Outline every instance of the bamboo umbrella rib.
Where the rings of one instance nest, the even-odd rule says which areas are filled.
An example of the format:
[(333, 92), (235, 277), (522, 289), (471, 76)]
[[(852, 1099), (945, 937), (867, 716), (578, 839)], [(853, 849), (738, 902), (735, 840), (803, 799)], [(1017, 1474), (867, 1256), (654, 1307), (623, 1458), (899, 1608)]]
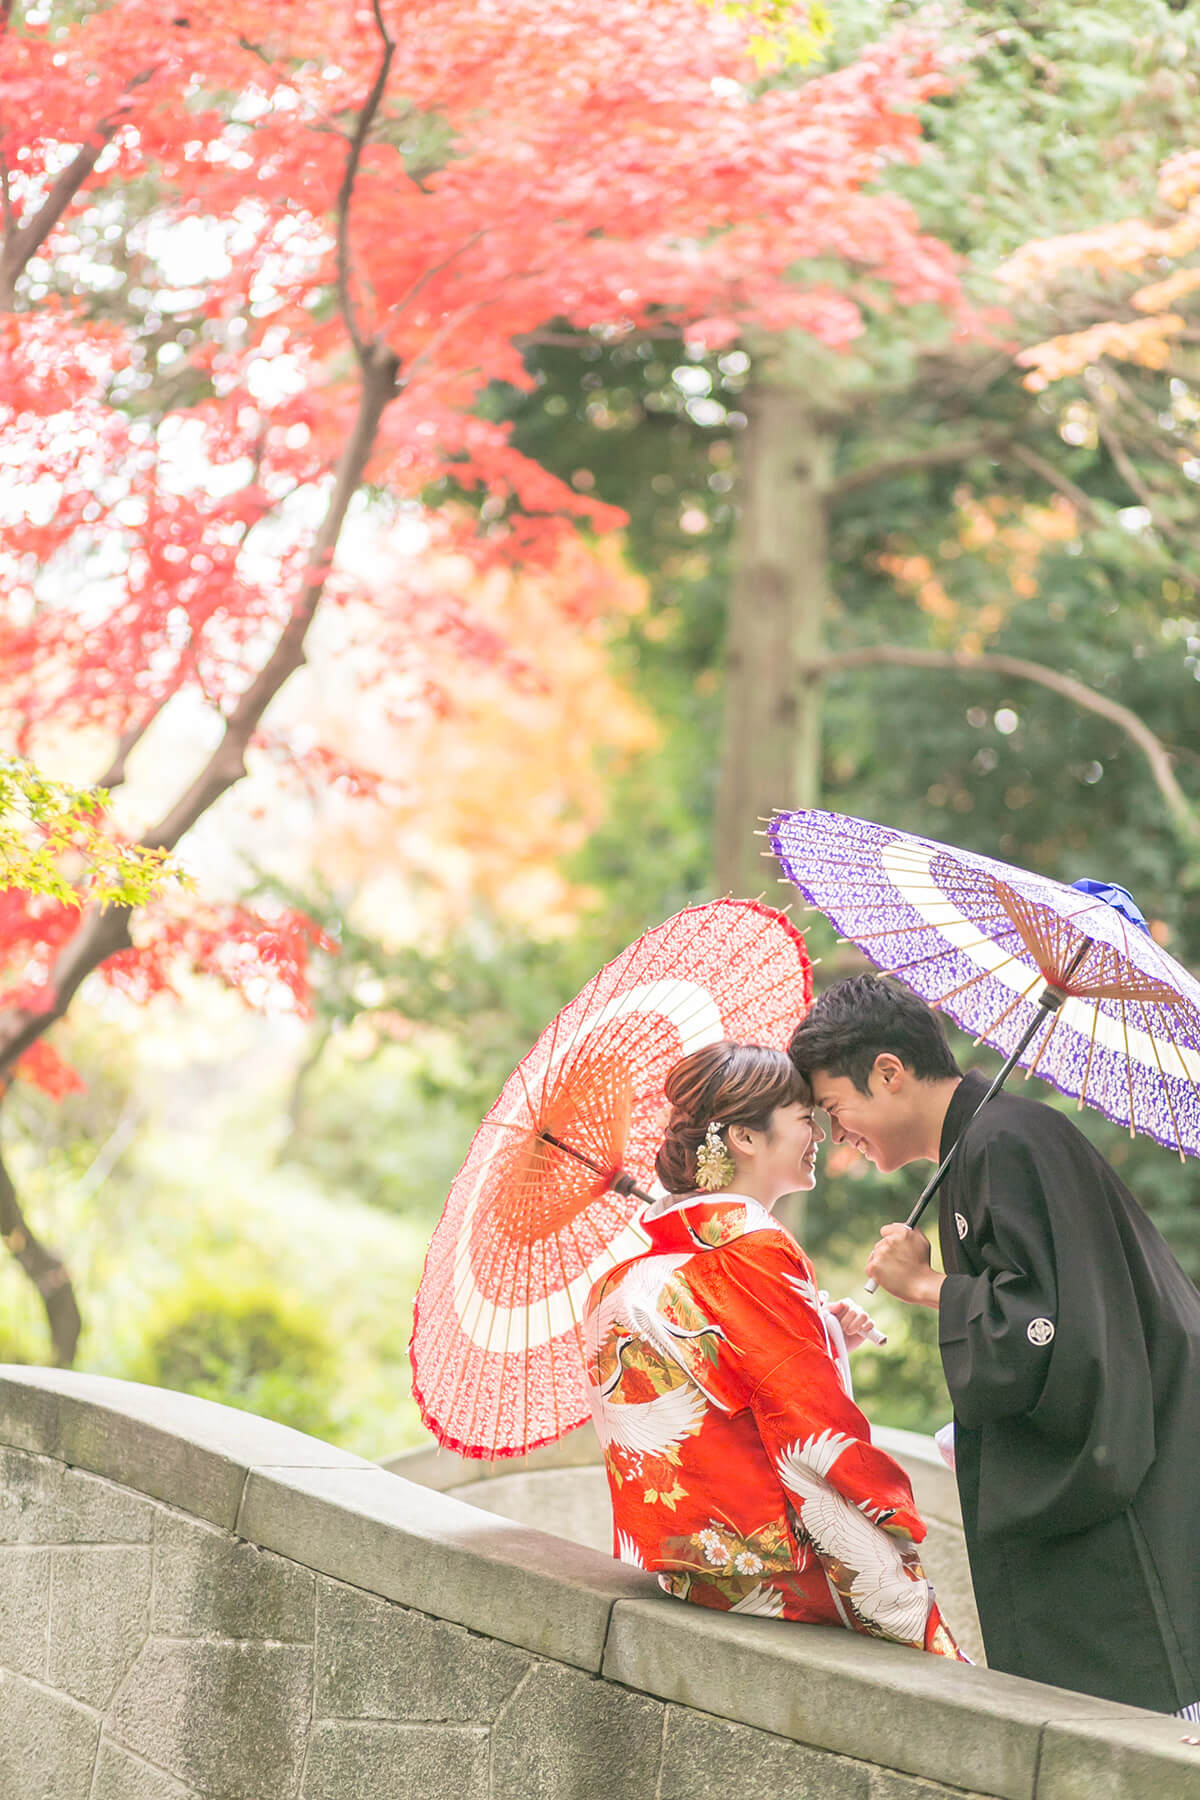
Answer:
[[(1019, 954), (1013, 953), (992, 968), (982, 969), (939, 997), (937, 1004), (942, 1006), (979, 982), (994, 976), (999, 970), (1022, 960)], [(1030, 986), (1026, 991), (1027, 995), (1038, 982), (1045, 979), (1039, 970)]]
[(546, 1088), (550, 1071), (554, 1067), (560, 1029), (566, 1024), (568, 1016), (573, 1013), (573, 1032), (562, 1051), (562, 1061), (568, 1061), (584, 1022), (595, 1008), (595, 1002), (605, 976), (609, 976), (611, 986), (613, 964), (609, 963), (595, 974), (572, 1003), (555, 1017), (550, 1028), (551, 1034), (546, 1048), (541, 1103), (543, 1110), (546, 1103)]
[[(964, 916), (957, 912), (955, 917), (943, 922), (931, 921), (922, 918), (916, 923), (895, 925), (891, 927), (867, 932), (857, 931), (843, 935), (838, 941), (849, 941), (860, 944), (890, 937), (898, 937), (926, 931), (944, 932), (948, 926), (957, 922)], [(972, 917), (969, 922), (981, 930), (994, 918), (997, 932), (1014, 931), (1012, 921), (1006, 913), (1000, 912), (987, 918)], [(970, 946), (953, 946), (945, 939), (947, 949), (968, 948), (994, 940), (990, 935), (984, 934)]]
[(1085, 1104), (1096, 1045), (1096, 1037), (1099, 1015), (1099, 1001), (1093, 1001), (1090, 1039), (1087, 1059), (1078, 1107), (1081, 1110)]
[(1138, 1003), (1145, 1031), (1150, 1040), (1159, 1074), (1163, 1093), (1166, 1099), (1180, 1161), (1186, 1160), (1173, 1099), (1159, 1052), (1156, 1033), (1147, 1008), (1144, 1003)]
[[(480, 1349), (479, 1368), (466, 1429), (461, 1440), (474, 1448), (475, 1426), (485, 1375), (487, 1371), (489, 1357), (496, 1353)], [(498, 1300), (491, 1298), (491, 1312), (487, 1330), (484, 1335), (485, 1342), (490, 1342), (499, 1308)], [(512, 1309), (506, 1309), (505, 1340), (501, 1358), (507, 1357), (512, 1325)], [(507, 1282), (508, 1264), (510, 1260), (519, 1262), (519, 1250), (514, 1240), (511, 1247), (513, 1254), (505, 1259), (503, 1273)]]
[(1037, 976), (1022, 993), (1016, 995), (1007, 1007), (985, 1028), (985, 1032), (975, 1039), (976, 1044), (983, 1042), (987, 1032), (993, 1033), (999, 1028), (1021, 1002), (1027, 1001), (1039, 981), (1044, 979), (1039, 972)]
[(1187, 1064), (1171, 1026), (1169, 1011), (1164, 1008), (1163, 1019), (1164, 1028), (1170, 1038), (1184, 1073), (1199, 1103), (1200, 1101), (1200, 1087), (1188, 1069)]
[(937, 949), (903, 963), (889, 963), (888, 973), (898, 975), (933, 961), (944, 960), (955, 954), (967, 954), (972, 950), (986, 944), (993, 944), (999, 948), (999, 933), (996, 938), (981, 938), (964, 945), (951, 945), (942, 939)]
[(1062, 1017), (1062, 1012), (1061, 1008), (1053, 1013), (1049, 1028), (1043, 1035), (1033, 1062), (1027, 1066), (1023, 1077), (1027, 1080), (1036, 1075), (1038, 1068)]
[[(606, 1023), (604, 1040), (574, 1062), (563, 1066), (561, 1073), (564, 1080), (592, 1067), (600, 1056), (615, 1058), (621, 1055), (628, 1037), (645, 1032), (645, 1022), (649, 1014), (642, 1012), (630, 1012)], [(694, 1022), (709, 1010), (713, 1003), (710, 994), (703, 992), (688, 1001), (677, 1015), (660, 1014), (662, 1022), (658, 1035), (669, 1042), (678, 1042)]]
[[(524, 1266), (525, 1278), (525, 1301), (523, 1311), (524, 1338), (523, 1365), (526, 1377), (523, 1383), (522, 1442), (527, 1444), (529, 1437), (529, 1403), (530, 1393), (529, 1366), (532, 1296), (532, 1245), (526, 1245)], [(493, 1460), (499, 1435), (501, 1419), (501, 1406), (498, 1399), (495, 1409), (495, 1427), (492, 1444)], [(511, 1329), (511, 1309), (508, 1322)], [(505, 1356), (507, 1360), (507, 1342)]]
[(1129, 1043), (1127, 1015), (1124, 997), (1119, 997), (1120, 1014), (1122, 1031), (1125, 1047), (1125, 1065), (1129, 1102), (1129, 1133), (1132, 1138), (1135, 1134), (1136, 1126), (1135, 1100), (1132, 1076), (1132, 1063)]

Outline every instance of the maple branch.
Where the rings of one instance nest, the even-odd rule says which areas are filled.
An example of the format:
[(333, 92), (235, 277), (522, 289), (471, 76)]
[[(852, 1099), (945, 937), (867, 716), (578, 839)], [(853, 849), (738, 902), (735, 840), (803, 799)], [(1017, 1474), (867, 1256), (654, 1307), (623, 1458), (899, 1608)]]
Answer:
[(979, 456), (994, 456), (1009, 440), (992, 435), (934, 447), (897, 458), (883, 460), (858, 470), (854, 470), (832, 483), (827, 491), (829, 499), (836, 501), (876, 482), (946, 464), (966, 461)]
[(1096, 410), (1096, 429), (1114, 464), (1129, 488), (1149, 514), (1151, 523), (1163, 538), (1176, 539), (1183, 535), (1172, 522), (1162, 517), (1158, 510), (1153, 493), (1139, 475), (1121, 439), (1112, 424), (1105, 407), (1101, 405)]
[(119, 737), (112, 761), (96, 782), (95, 786), (109, 791), (123, 784), (126, 778), (128, 756), (146, 734), (165, 706), (178, 690), (179, 678), (150, 707), (140, 720), (132, 725)]
[(23, 1215), (11, 1176), (0, 1156), (0, 1239), (37, 1290), (42, 1302), (50, 1331), (55, 1363), (58, 1367), (69, 1367), (73, 1362), (82, 1326), (82, 1320), (68, 1271), (59, 1257), (36, 1238)]
[(1050, 461), (1023, 444), (1011, 444), (1009, 453), (1033, 472), (1037, 474), (1072, 504), (1078, 512), (1095, 524), (1099, 524), (1101, 520), (1097, 507), (1085, 491), (1054, 466)]
[(359, 330), (350, 289), (350, 256), (349, 233), (351, 201), (358, 171), (371, 126), (383, 98), (396, 45), (387, 30), (381, 11), (381, 0), (372, 0), (374, 18), (383, 46), (379, 67), (356, 124), (336, 202), (337, 232), (337, 285), (340, 307), (359, 363), (366, 367), (367, 351), (366, 343)]
[[(3, 251), (0, 255), (0, 307), (11, 309), (15, 302), (16, 284), (30, 261), (58, 223), (93, 170), (103, 151), (122, 124), (126, 106), (124, 97), (114, 112), (96, 124), (86, 140), (52, 185), (42, 205), (25, 224), (6, 231)], [(126, 91), (145, 84), (156, 71), (151, 67), (132, 76)]]
[(487, 227), (482, 227), (472, 233), (442, 260), (429, 266), (417, 278), (392, 309), (393, 318), (397, 317), (411, 302), (428, 282), (441, 273), (485, 235), (487, 231)]
[[(1104, 521), (1097, 506), (1087, 493), (1046, 459), (1024, 445), (1013, 444), (1010, 453), (1064, 496), (1087, 519), (1094, 525), (1101, 525)], [(1200, 594), (1200, 576), (1167, 554), (1162, 555), (1163, 572), (1173, 576), (1194, 593)]]
[(1035, 662), (1000, 653), (946, 652), (894, 646), (874, 646), (807, 660), (801, 667), (812, 680), (831, 673), (876, 666), (898, 666), (965, 673), (993, 673), (1034, 682), (1063, 696), (1080, 708), (1094, 713), (1117, 725), (1144, 753), (1178, 836), (1193, 850), (1200, 848), (1200, 819), (1176, 779), (1167, 747), (1136, 713), (1071, 676)]
[[(156, 827), (142, 837), (139, 848), (173, 848), (197, 820), (246, 773), (245, 753), (264, 713), (288, 678), (305, 663), (305, 638), (325, 589), (332, 559), (351, 500), (360, 486), (384, 410), (398, 390), (399, 359), (386, 345), (377, 344), (366, 351), (358, 414), (340, 460), (326, 516), (310, 550), (300, 595), (267, 660), (227, 717), (222, 739), (200, 773)], [(53, 996), (50, 1006), (40, 1011), (13, 1010), (0, 1023), (0, 1074), (65, 1013), (82, 980), (110, 956), (130, 946), (130, 908), (111, 905), (89, 908), (56, 961), (47, 984)]]
[(5, 241), (11, 238), (16, 227), (16, 216), (11, 192), (10, 173), (7, 157), (0, 151), (0, 201), (2, 201), (2, 211)]

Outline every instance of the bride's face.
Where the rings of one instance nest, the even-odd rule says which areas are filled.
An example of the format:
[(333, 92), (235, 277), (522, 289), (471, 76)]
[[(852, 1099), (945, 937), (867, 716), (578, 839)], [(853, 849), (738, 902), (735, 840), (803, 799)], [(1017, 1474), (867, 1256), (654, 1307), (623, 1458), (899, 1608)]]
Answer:
[(753, 1145), (751, 1152), (762, 1187), (776, 1199), (789, 1192), (810, 1190), (815, 1184), (817, 1150), (825, 1135), (811, 1104), (791, 1102), (774, 1109), (765, 1131), (752, 1133)]

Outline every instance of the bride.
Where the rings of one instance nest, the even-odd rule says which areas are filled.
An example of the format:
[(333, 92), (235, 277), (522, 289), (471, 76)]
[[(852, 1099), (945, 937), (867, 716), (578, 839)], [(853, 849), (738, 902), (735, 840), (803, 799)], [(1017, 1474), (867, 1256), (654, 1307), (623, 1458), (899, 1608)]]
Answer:
[(839, 1625), (953, 1658), (960, 1655), (925, 1577), (916, 1547), (926, 1533), (904, 1471), (871, 1441), (869, 1424), (852, 1401), (847, 1354), (873, 1331), (869, 1317), (848, 1301), (826, 1305), (807, 1255), (771, 1214), (783, 1194), (814, 1186), (816, 1151), (824, 1137), (806, 1084), (784, 1053), (726, 1042), (705, 1047), (677, 1063), (665, 1084), (672, 1111), (656, 1169), (666, 1195), (641, 1215), (650, 1248), (607, 1273), (592, 1290), (585, 1325), (590, 1400), (604, 1454), (614, 1512), (614, 1554), (654, 1572), (667, 1592), (700, 1604), (736, 1612)]

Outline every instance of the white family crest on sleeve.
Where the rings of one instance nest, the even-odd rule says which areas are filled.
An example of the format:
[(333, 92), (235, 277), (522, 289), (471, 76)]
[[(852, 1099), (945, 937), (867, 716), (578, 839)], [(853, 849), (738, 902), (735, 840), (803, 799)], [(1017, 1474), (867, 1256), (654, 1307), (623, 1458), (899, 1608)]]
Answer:
[(969, 1229), (967, 1220), (962, 1213), (956, 1211), (954, 1215), (955, 1224), (958, 1237), (961, 1240), (965, 1239)]
[(1049, 1318), (1039, 1317), (1032, 1320), (1028, 1326), (1026, 1335), (1031, 1343), (1037, 1347), (1044, 1347), (1052, 1341), (1055, 1335), (1055, 1325)]
[(821, 1554), (843, 1564), (851, 1574), (850, 1601), (861, 1618), (891, 1639), (922, 1646), (930, 1602), (929, 1584), (908, 1570), (895, 1540), (828, 1482), (827, 1474), (853, 1439), (829, 1430), (792, 1445), (778, 1457), (777, 1470), (783, 1485), (797, 1498), (801, 1525)]

